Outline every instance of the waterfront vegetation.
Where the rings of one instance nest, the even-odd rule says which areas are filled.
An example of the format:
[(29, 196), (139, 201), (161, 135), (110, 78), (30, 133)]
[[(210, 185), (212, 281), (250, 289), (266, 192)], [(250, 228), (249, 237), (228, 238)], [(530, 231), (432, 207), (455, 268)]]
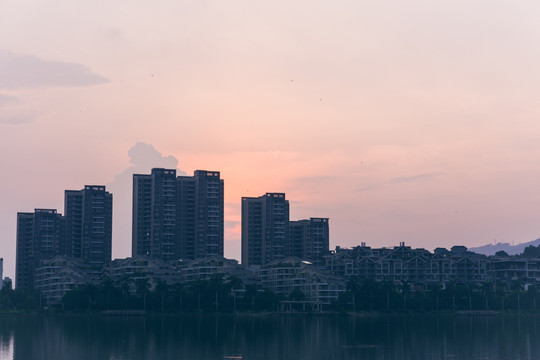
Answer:
[[(233, 277), (226, 280), (220, 277), (215, 277), (210, 280), (171, 285), (159, 282), (153, 286), (145, 278), (116, 285), (107, 278), (98, 285), (88, 284), (68, 292), (62, 299), (62, 303), (55, 306), (48, 306), (47, 301), (35, 290), (12, 290), (10, 283), (0, 291), (0, 311), (35, 311), (100, 312), (110, 310), (144, 311), (148, 313), (198, 313), (267, 312), (288, 310), (297, 311), (309, 311), (304, 301), (304, 295), (301, 290), (295, 289), (286, 297), (279, 296), (269, 290), (253, 285), (244, 285), (240, 279)], [(502, 283), (493, 282), (475, 283), (463, 283), (449, 282), (445, 284), (436, 283), (426, 287), (408, 283), (377, 282), (370, 280), (360, 280), (353, 277), (348, 280), (346, 291), (339, 296), (338, 300), (323, 308), (331, 312), (372, 312), (403, 313), (481, 311), (537, 312), (537, 287), (530, 284), (526, 290), (522, 282)]]

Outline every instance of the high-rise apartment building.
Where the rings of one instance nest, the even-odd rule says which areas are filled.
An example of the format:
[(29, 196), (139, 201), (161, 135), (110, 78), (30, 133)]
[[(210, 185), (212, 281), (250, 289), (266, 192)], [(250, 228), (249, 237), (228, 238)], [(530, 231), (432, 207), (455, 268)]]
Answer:
[(220, 177), (220, 173), (215, 171), (196, 170), (193, 177), (181, 176), (177, 177), (177, 195), (178, 233), (180, 241), (180, 258), (194, 259), (212, 256), (223, 256), (224, 248), (224, 182)]
[(160, 169), (154, 168), (149, 175), (134, 175), (133, 182), (133, 213), (132, 236), (132, 255), (148, 255), (164, 260), (193, 259), (216, 255), (223, 255), (224, 184), (219, 172), (196, 170), (194, 176), (182, 176), (176, 177), (176, 171), (172, 169)]
[(64, 209), (66, 226), (64, 247), (62, 254), (69, 256), (86, 260), (92, 265), (98, 267), (105, 265), (111, 260), (112, 236), (112, 194), (106, 191), (105, 186), (87, 185), (83, 189), (78, 191), (72, 190), (66, 190), (65, 193)]
[(64, 218), (54, 209), (35, 209), (34, 213), (21, 212), (17, 213), (16, 283), (17, 289), (34, 288), (34, 276), (35, 270), (41, 260), (48, 259), (61, 253), (64, 246), (64, 237), (65, 225)]
[(289, 221), (289, 242), (287, 248), (288, 256), (295, 256), (312, 262), (316, 264), (320, 264), (323, 256), (327, 254), (329, 250), (329, 225), (328, 218), (312, 218), (295, 221)]
[(149, 255), (151, 250), (150, 248), (151, 240), (150, 242), (152, 210), (152, 175), (133, 174), (133, 188), (132, 211), (132, 256), (141, 255)]
[(289, 202), (285, 197), (285, 193), (268, 193), (259, 197), (242, 197), (242, 264), (246, 266), (259, 266), (275, 260), (284, 258), (287, 254), (286, 247), (288, 243), (289, 233)]
[(150, 175), (134, 174), (133, 179), (133, 211), (132, 234), (132, 250), (133, 256), (140, 255), (150, 255), (165, 260), (171, 260), (176, 258), (178, 253), (178, 247), (176, 221), (176, 170), (170, 169), (153, 168)]

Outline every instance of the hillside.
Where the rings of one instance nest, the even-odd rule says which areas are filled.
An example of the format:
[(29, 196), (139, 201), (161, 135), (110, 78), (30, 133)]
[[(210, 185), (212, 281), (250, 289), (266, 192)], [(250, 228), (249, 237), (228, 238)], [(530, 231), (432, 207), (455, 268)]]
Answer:
[(494, 255), (498, 251), (505, 251), (510, 255), (514, 255), (522, 253), (526, 247), (531, 245), (536, 246), (540, 246), (540, 238), (536, 239), (536, 240), (528, 242), (515, 245), (512, 245), (508, 243), (489, 244), (478, 247), (469, 248), (468, 250), (477, 253), (488, 255)]

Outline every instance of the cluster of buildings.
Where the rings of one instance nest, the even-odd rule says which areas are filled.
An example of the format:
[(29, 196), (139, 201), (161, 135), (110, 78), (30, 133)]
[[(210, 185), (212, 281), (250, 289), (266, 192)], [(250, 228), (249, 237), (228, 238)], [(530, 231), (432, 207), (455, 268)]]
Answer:
[(540, 260), (514, 257), (490, 257), (470, 252), (463, 246), (455, 246), (450, 249), (438, 248), (432, 253), (424, 249), (414, 249), (402, 243), (392, 248), (370, 248), (365, 243), (350, 249), (337, 248), (329, 252), (329, 218), (314, 218), (291, 221), (289, 203), (284, 193), (267, 193), (259, 197), (242, 197), (242, 263), (224, 257), (224, 182), (219, 172), (198, 170), (191, 176), (177, 176), (175, 169), (154, 168), (150, 174), (137, 174), (133, 176), (132, 258), (111, 260), (112, 222), (112, 196), (104, 186), (87, 185), (81, 190), (65, 192), (64, 216), (53, 209), (35, 209), (34, 213), (17, 213), (17, 246), (16, 287), (38, 289), (48, 305), (59, 304), (66, 291), (88, 284), (97, 284), (105, 279), (134, 293), (138, 280), (145, 279), (153, 289), (161, 282), (171, 286), (220, 277), (224, 279), (240, 279), (243, 285), (252, 284), (271, 290), (282, 297), (284, 304), (296, 302), (288, 297), (294, 291), (302, 293), (302, 304), (318, 310), (336, 300), (346, 289), (347, 280), (352, 277), (396, 284), (410, 284), (411, 289), (428, 289), (431, 284), (445, 284), (451, 281), (474, 284), (490, 281), (506, 282), (517, 281), (523, 284), (540, 283)]
[[(234, 260), (224, 259), (224, 182), (218, 171), (196, 170), (193, 176), (177, 176), (175, 169), (153, 168), (150, 174), (133, 174), (132, 258), (111, 261), (112, 227), (112, 196), (104, 186), (87, 185), (81, 190), (65, 190), (64, 215), (58, 213), (56, 209), (36, 209), (32, 212), (21, 212), (17, 214), (16, 286), (20, 289), (37, 289), (58, 300), (69, 289), (107, 277), (120, 281), (116, 274), (136, 264), (138, 274), (147, 273), (149, 278), (163, 278), (168, 283), (187, 281), (203, 273), (214, 274), (221, 272), (234, 273), (233, 267), (245, 281), (258, 280), (255, 270), (267, 264), (290, 257), (296, 257), (314, 264), (321, 264), (329, 249), (328, 218), (313, 218), (295, 221), (289, 220), (289, 202), (283, 193), (268, 193), (262, 196), (242, 198), (242, 266)], [(201, 265), (216, 262), (222, 265), (216, 267)], [(127, 271), (122, 278), (136, 275)]]
[(146, 255), (163, 260), (193, 259), (210, 256), (223, 255), (224, 246), (224, 184), (219, 172), (195, 170), (194, 176), (176, 176), (176, 169), (152, 169), (150, 175), (133, 175), (133, 211), (132, 234), (132, 255)]
[(436, 248), (433, 253), (423, 249), (413, 249), (402, 242), (398, 246), (391, 248), (372, 248), (364, 244), (348, 249), (343, 249), (339, 247), (325, 256), (323, 268), (329, 273), (342, 278), (349, 278), (354, 277), (360, 280), (369, 280), (399, 284), (408, 283), (413, 289), (422, 290), (428, 290), (432, 284), (439, 284), (444, 285), (450, 282), (470, 284), (479, 288), (482, 283), (497, 283), (509, 289), (512, 284), (519, 284), (522, 288), (526, 288), (530, 285), (540, 284), (540, 259), (517, 256), (488, 256), (468, 251), (465, 246), (453, 246), (450, 250), (443, 248)]
[[(191, 176), (177, 176), (175, 169), (160, 169), (154, 168), (149, 175), (133, 175), (133, 186), (132, 256), (140, 256), (144, 255), (166, 261), (192, 260), (216, 256), (223, 257), (224, 247), (224, 184), (219, 172), (198, 170)], [(261, 266), (271, 261), (289, 256), (296, 256), (318, 262), (329, 249), (328, 218), (314, 218), (296, 221), (289, 221), (289, 202), (283, 193), (268, 193), (259, 197), (242, 197), (242, 264), (246, 266)]]
[(37, 209), (33, 212), (18, 212), (17, 217), (16, 272), (16, 288), (34, 288), (35, 270), (40, 266), (40, 262), (58, 255), (62, 255), (76, 259), (83, 259), (94, 268), (100, 268), (109, 262), (111, 258), (112, 220), (112, 194), (106, 191), (105, 186), (94, 186), (89, 185), (78, 191), (66, 190), (64, 200), (64, 215), (59, 214), (56, 209)]
[(295, 221), (289, 221), (289, 202), (285, 197), (285, 193), (268, 193), (259, 197), (242, 197), (242, 264), (246, 266), (261, 266), (273, 261), (293, 256), (319, 264), (322, 262), (322, 258), (329, 250), (329, 227), (328, 218), (313, 218)]

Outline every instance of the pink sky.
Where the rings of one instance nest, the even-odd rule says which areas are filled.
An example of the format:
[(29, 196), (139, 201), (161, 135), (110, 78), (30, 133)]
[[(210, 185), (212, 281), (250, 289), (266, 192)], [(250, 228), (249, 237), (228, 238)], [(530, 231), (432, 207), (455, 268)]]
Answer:
[[(401, 1), (379, 2), (355, 1), (229, 1), (68, 1), (43, 2), (23, 1), (0, 1), (0, 232), (0, 252), (8, 276), (14, 275), (16, 212), (42, 207), (63, 210), (63, 190), (81, 188), (86, 184), (108, 184), (115, 192), (113, 257), (130, 256), (129, 171), (158, 166), (174, 165), (191, 175), (195, 169), (219, 170), (225, 180), (226, 222), (225, 256), (240, 259), (240, 196), (257, 196), (269, 191), (285, 192), (291, 203), (291, 218), (330, 217), (331, 245), (351, 246), (364, 242), (372, 246), (393, 246), (403, 241), (415, 247), (476, 246), (496, 241), (520, 243), (540, 236), (540, 101), (540, 4), (535, 1)], [(127, 152), (139, 142), (152, 145), (154, 150), (133, 159)]]

